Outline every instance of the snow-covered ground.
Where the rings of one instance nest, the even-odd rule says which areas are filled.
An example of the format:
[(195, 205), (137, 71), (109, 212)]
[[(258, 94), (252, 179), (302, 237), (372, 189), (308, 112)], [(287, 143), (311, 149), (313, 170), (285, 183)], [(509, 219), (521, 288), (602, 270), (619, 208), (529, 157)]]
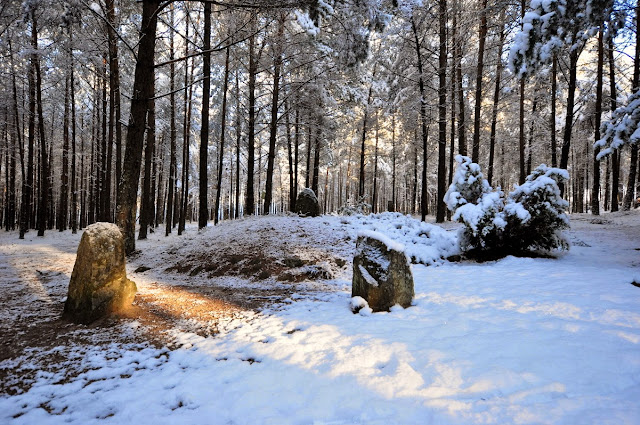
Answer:
[[(454, 255), (455, 225), (447, 231), (393, 215), (373, 217), (270, 217), (227, 222), (199, 233), (191, 227), (182, 237), (154, 235), (137, 245), (141, 251), (128, 265), (130, 278), (138, 283), (138, 315), (87, 326), (72, 325), (58, 320), (80, 235), (50, 232), (42, 239), (30, 233), (24, 242), (14, 233), (0, 235), (0, 423), (23, 424), (395, 424), (640, 424), (640, 289), (630, 283), (640, 281), (640, 211), (626, 213), (572, 216), (571, 251), (557, 259), (508, 258), (488, 263), (447, 263), (436, 252)], [(414, 259), (425, 263), (412, 266), (415, 282), (415, 306), (371, 315), (352, 314), (349, 308), (352, 257), (357, 233), (363, 229), (377, 230), (404, 244)]]

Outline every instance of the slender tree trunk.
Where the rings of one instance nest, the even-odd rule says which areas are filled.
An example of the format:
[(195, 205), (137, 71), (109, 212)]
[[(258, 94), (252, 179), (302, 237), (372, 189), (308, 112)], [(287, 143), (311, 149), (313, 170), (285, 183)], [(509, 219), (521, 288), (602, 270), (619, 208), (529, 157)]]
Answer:
[[(446, 19), (447, 5), (446, 0), (439, 0), (439, 66), (438, 70), (439, 84), (438, 89), (439, 105), (438, 109), (439, 113), (438, 161), (437, 205), (436, 206), (436, 222), (440, 223), (444, 222), (445, 216), (445, 210), (444, 197), (446, 190), (446, 170), (445, 166), (446, 158), (446, 74), (447, 56)], [(482, 51), (484, 46), (484, 42), (481, 43)], [(484, 25), (486, 26), (486, 16)], [(479, 109), (478, 111), (478, 121), (479, 119)], [(484, 1), (486, 7), (486, 0)], [(484, 32), (486, 35), (486, 28)]]
[(253, 215), (255, 211), (254, 194), (255, 138), (255, 118), (256, 111), (255, 96), (257, 68), (255, 46), (255, 18), (252, 18), (252, 34), (249, 39), (249, 67), (248, 71), (249, 75), (248, 88), (249, 93), (248, 130), (247, 163), (247, 187), (245, 197), (244, 215)]
[(397, 160), (396, 145), (396, 118), (395, 111), (392, 115), (392, 138), (391, 142), (392, 146), (392, 202), (391, 207), (392, 205), (391, 211), (394, 212), (396, 211), (397, 198), (396, 193), (396, 165)]
[[(359, 180), (358, 191), (359, 203), (364, 199), (365, 191), (365, 147), (367, 127), (368, 115), (370, 105), (372, 98), (372, 85), (370, 85), (368, 92), (367, 102), (364, 113), (363, 122), (362, 135), (361, 139), (360, 160)], [(374, 64), (373, 78), (375, 78), (376, 69)]]
[[(146, 140), (144, 152), (144, 166), (143, 183), (141, 199), (140, 217), (139, 222), (140, 222), (138, 239), (142, 240), (147, 239), (148, 227), (153, 225), (152, 219), (154, 206), (152, 200), (151, 182), (152, 178), (152, 174), (153, 154), (155, 142), (155, 100), (150, 98), (149, 102), (147, 116), (147, 123)], [(153, 92), (155, 93), (155, 82)]]
[[(594, 134), (595, 142), (600, 141), (600, 129), (602, 110), (603, 73), (604, 53), (603, 30), (602, 25), (598, 35), (598, 50), (597, 73), (596, 94), (595, 117), (595, 129)], [(600, 162), (596, 159), (600, 149), (595, 146), (594, 151), (593, 165), (594, 169), (591, 203), (591, 210), (593, 215), (600, 215)]]
[[(165, 229), (165, 237), (171, 233), (174, 226), (176, 209), (177, 181), (177, 148), (175, 102), (175, 70), (174, 63), (170, 63), (170, 106), (170, 152), (168, 182), (168, 190), (166, 214)], [(209, 81), (204, 68), (205, 78), (203, 85), (203, 111), (209, 97), (207, 92), (205, 97), (205, 86)], [(175, 53), (173, 39), (173, 31), (171, 31), (170, 42), (170, 60), (173, 60)], [(206, 5), (205, 8), (205, 37), (207, 32), (206, 27)], [(206, 164), (206, 153), (203, 159), (202, 155), (200, 160)], [(208, 125), (208, 121), (202, 123), (203, 128)], [(210, 18), (210, 4), (209, 6), (209, 20)], [(207, 126), (206, 133), (208, 136), (208, 128)], [(172, 18), (174, 12), (172, 8)], [(204, 49), (209, 49), (205, 45)]]
[(493, 100), (492, 114), (490, 136), (490, 145), (488, 171), (488, 181), (491, 186), (494, 174), (495, 148), (498, 107), (500, 96), (502, 72), (503, 64), (501, 59), (502, 55), (505, 37), (505, 11), (504, 7), (501, 11), (499, 21), (501, 26), (499, 36), (495, 86)]
[(160, 223), (165, 223), (165, 191), (164, 174), (165, 140), (162, 134), (155, 158), (155, 162), (157, 165), (157, 170), (156, 174), (157, 178), (157, 197), (155, 217), (155, 227), (159, 227)]
[(214, 212), (214, 224), (218, 224), (218, 218), (220, 210), (220, 203), (222, 184), (222, 175), (224, 160), (224, 151), (226, 131), (227, 109), (227, 98), (229, 74), (229, 66), (230, 48), (226, 47), (224, 79), (223, 88), (223, 98), (221, 114), (221, 130), (220, 141), (219, 158), (217, 182), (215, 207)]
[[(574, 113), (575, 95), (577, 76), (577, 64), (580, 53), (580, 49), (572, 49), (569, 55), (569, 60), (570, 64), (569, 73), (568, 95), (566, 109), (566, 115), (565, 126), (563, 134), (563, 142), (561, 151), (560, 168), (566, 170), (568, 166), (569, 153), (570, 149)], [(562, 195), (564, 195), (564, 184), (558, 184)]]
[(313, 132), (311, 124), (311, 113), (309, 113), (308, 118), (309, 122), (307, 126), (307, 139), (306, 162), (306, 167), (305, 174), (306, 172), (305, 181), (305, 188), (309, 188), (311, 185), (310, 178), (311, 180), (311, 165), (312, 143), (312, 136)]
[(296, 190), (294, 180), (293, 148), (292, 143), (290, 124), (290, 103), (286, 101), (285, 107), (286, 111), (285, 112), (286, 140), (287, 138), (287, 153), (289, 177), (289, 211), (295, 211), (295, 194)]
[(234, 216), (237, 220), (240, 216), (240, 156), (242, 135), (241, 130), (242, 130), (241, 123), (242, 123), (241, 116), (241, 103), (240, 96), (239, 73), (238, 69), (235, 74), (236, 108), (236, 113), (235, 117), (236, 121), (235, 125), (236, 143), (236, 164), (235, 207), (235, 212)]
[(269, 146), (267, 165), (267, 172), (265, 186), (265, 197), (263, 213), (268, 216), (272, 202), (273, 182), (274, 164), (276, 152), (276, 147), (278, 124), (278, 114), (280, 83), (280, 76), (282, 64), (282, 45), (284, 41), (283, 37), (284, 31), (285, 15), (281, 15), (280, 17), (276, 39), (279, 41), (276, 44), (274, 55), (274, 70), (271, 115)]
[(550, 126), (551, 150), (551, 159), (552, 167), (557, 167), (557, 153), (556, 130), (556, 108), (557, 86), (557, 57), (554, 53), (552, 64), (551, 83), (551, 103)]
[[(7, 37), (8, 42), (11, 70), (11, 75), (13, 103), (13, 108), (15, 128), (14, 132), (15, 136), (14, 141), (17, 145), (19, 150), (21, 165), (22, 186), (21, 187), (21, 204), (19, 222), (19, 238), (22, 240), (27, 229), (28, 217), (27, 219), (26, 208), (27, 202), (26, 198), (27, 192), (27, 176), (25, 171), (24, 150), (22, 135), (22, 128), (20, 124), (20, 116), (18, 108), (17, 86), (16, 79), (16, 71), (11, 40), (11, 37)], [(12, 158), (13, 177), (15, 175), (15, 149)], [(15, 194), (15, 186), (12, 192)], [(16, 201), (14, 196), (14, 206)], [(13, 181), (15, 185), (15, 176)], [(31, 83), (30, 77), (28, 82)], [(15, 213), (15, 205), (14, 210)]]
[[(314, 144), (314, 154), (313, 173), (311, 185), (311, 188), (316, 195), (318, 194), (319, 174), (319, 163), (320, 153), (322, 134), (322, 119), (320, 115), (317, 119), (316, 133)], [(317, 107), (321, 111), (323, 107), (321, 104)]]
[[(44, 236), (45, 229), (47, 224), (47, 214), (49, 202), (49, 164), (47, 150), (42, 104), (42, 82), (39, 57), (35, 52), (32, 56), (35, 73), (36, 93), (36, 104), (37, 108), (40, 148), (40, 159), (41, 163), (40, 170), (40, 182), (39, 187), (40, 193), (40, 197), (38, 209), (39, 213), (39, 220), (38, 236)], [(38, 48), (38, 31), (36, 18), (34, 14), (32, 21), (32, 48), (37, 52)]]
[(211, 3), (205, 3), (204, 8), (204, 31), (203, 78), (202, 111), (201, 122), (199, 171), (199, 204), (198, 225), (199, 229), (206, 228), (209, 214), (208, 211), (208, 150), (209, 128), (209, 107), (211, 67)]
[(472, 161), (478, 164), (479, 160), (480, 138), (480, 122), (481, 114), (482, 92), (482, 85), (484, 61), (485, 42), (487, 33), (487, 0), (480, 0), (480, 19), (479, 36), (478, 59), (476, 77), (476, 85), (474, 119), (474, 133), (473, 138)]
[[(627, 191), (626, 191), (623, 203), (623, 211), (630, 211), (635, 199), (636, 177), (638, 162), (638, 144), (635, 143), (630, 146), (631, 150), (629, 170), (627, 184)], [(632, 86), (632, 93), (636, 93), (640, 88), (640, 29), (640, 3), (636, 3), (636, 20), (635, 24), (636, 30), (636, 46)]]
[[(519, 184), (522, 185), (525, 181), (526, 176), (525, 169), (525, 122), (524, 118), (525, 114), (525, 110), (524, 106), (525, 102), (525, 77), (521, 76), (520, 80), (519, 101)], [(521, 0), (521, 16), (524, 26), (524, 18), (526, 6), (526, 0)]]
[(457, 21), (459, 10), (459, 0), (454, 1), (453, 21), (452, 25), (454, 29), (452, 43), (453, 44), (454, 60), (456, 64), (456, 68), (457, 96), (459, 104), (458, 107), (458, 142), (460, 155), (467, 156), (465, 114), (465, 100), (463, 88), (462, 69), (462, 60), (463, 58), (461, 41), (456, 37), (457, 33)]
[(378, 211), (378, 174), (378, 167), (379, 145), (379, 127), (378, 112), (376, 109), (376, 121), (375, 136), (374, 159), (373, 184), (372, 203), (372, 213), (377, 213)]
[[(76, 121), (75, 98), (75, 75), (74, 68), (73, 45), (73, 35), (72, 26), (70, 25), (68, 30), (69, 32), (69, 45), (70, 93), (71, 125), (71, 147), (72, 151), (71, 162), (71, 199), (70, 226), (73, 234), (77, 233), (78, 222), (77, 218), (78, 210), (78, 187), (76, 171), (77, 160), (76, 157)], [(81, 178), (84, 177), (81, 173)]]
[(125, 240), (125, 254), (132, 254), (135, 250), (135, 228), (136, 206), (142, 158), (144, 130), (145, 131), (148, 102), (153, 95), (152, 82), (154, 78), (154, 57), (156, 37), (157, 13), (160, 0), (144, 0), (142, 6), (142, 18), (140, 38), (132, 94), (129, 127), (127, 133), (126, 149), (124, 157), (123, 170), (118, 189), (117, 222), (123, 233)]
[[(180, 215), (178, 229), (178, 235), (181, 235), (186, 226), (186, 218), (188, 206), (189, 192), (189, 153), (191, 122), (191, 103), (193, 86), (189, 86), (189, 62), (187, 58), (185, 62), (184, 77), (184, 106), (183, 129), (182, 162), (182, 182)], [(185, 5), (185, 29), (186, 39), (189, 40), (189, 29), (190, 13), (186, 2)], [(188, 43), (185, 43), (184, 56), (188, 56)], [(191, 74), (191, 80), (193, 80), (193, 71), (194, 65), (192, 59)]]
[[(616, 212), (619, 208), (619, 190), (620, 162), (620, 151), (616, 150), (611, 156), (612, 168), (611, 199), (611, 212)], [(614, 48), (612, 36), (608, 36), (608, 55), (609, 67), (610, 99), (610, 109), (613, 113), (617, 108), (617, 89), (615, 77), (615, 71)]]
[(69, 196), (68, 192), (69, 178), (69, 140), (70, 136), (69, 127), (70, 114), (69, 105), (70, 102), (69, 97), (70, 86), (69, 76), (67, 75), (65, 79), (64, 113), (63, 120), (63, 140), (62, 163), (62, 169), (59, 204), (57, 222), (57, 229), (61, 232), (67, 229), (68, 200)]
[[(118, 43), (117, 35), (114, 29), (117, 25), (115, 14), (115, 0), (105, 0), (107, 19), (110, 25), (107, 25), (107, 32), (109, 47), (109, 64), (110, 72), (109, 77), (110, 97), (110, 110), (109, 114), (110, 120), (109, 135), (110, 147), (114, 141), (112, 132), (115, 126), (115, 145), (116, 149), (115, 158), (115, 179), (117, 187), (122, 171), (122, 146), (121, 109), (120, 83), (119, 68)], [(116, 196), (116, 204), (118, 204), (117, 194)]]
[(109, 191), (110, 185), (110, 179), (108, 163), (109, 159), (108, 155), (107, 124), (108, 119), (107, 110), (108, 101), (107, 96), (106, 58), (103, 58), (103, 65), (101, 69), (102, 99), (101, 120), (101, 144), (100, 189), (100, 200), (98, 208), (98, 220), (106, 222), (111, 221), (109, 216), (110, 204), (110, 195)]
[(428, 212), (428, 181), (427, 177), (428, 159), (428, 131), (426, 105), (426, 100), (422, 57), (418, 33), (413, 16), (411, 21), (414, 40), (414, 46), (416, 55), (419, 78), (418, 82), (420, 95), (420, 119), (422, 140), (423, 154), (422, 182), (421, 201), (421, 220), (424, 221)]
[(532, 169), (532, 158), (534, 137), (534, 133), (535, 127), (534, 128), (538, 99), (535, 92), (532, 104), (531, 120), (529, 124), (529, 136), (527, 144), (526, 174), (530, 176)]

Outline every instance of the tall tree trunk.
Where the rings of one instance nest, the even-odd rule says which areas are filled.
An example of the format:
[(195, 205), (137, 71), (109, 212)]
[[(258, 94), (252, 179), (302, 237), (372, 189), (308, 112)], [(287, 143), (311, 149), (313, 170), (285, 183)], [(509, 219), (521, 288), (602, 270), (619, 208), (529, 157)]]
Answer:
[[(638, 162), (638, 144), (635, 143), (630, 146), (631, 150), (629, 170), (627, 184), (627, 190), (624, 198), (622, 211), (630, 211), (635, 199), (636, 177)], [(635, 9), (636, 15), (636, 20), (635, 24), (636, 30), (636, 37), (635, 41), (636, 47), (634, 62), (634, 66), (632, 86), (632, 93), (636, 93), (640, 88), (640, 29), (640, 2), (638, 2)]]
[[(147, 116), (147, 122), (146, 141), (144, 151), (144, 166), (143, 183), (141, 199), (140, 216), (139, 222), (140, 222), (138, 239), (141, 240), (147, 239), (148, 227), (153, 225), (152, 219), (154, 206), (152, 200), (152, 193), (151, 189), (153, 154), (155, 143), (155, 100), (150, 98), (149, 102)], [(153, 91), (155, 94), (155, 81)]]
[(204, 53), (203, 58), (203, 84), (201, 126), (200, 141), (199, 176), (199, 204), (198, 225), (199, 229), (206, 227), (209, 215), (208, 210), (208, 149), (209, 127), (209, 106), (210, 88), (211, 66), (211, 3), (205, 3), (204, 8), (204, 44), (203, 49)]
[[(170, 141), (170, 152), (168, 182), (168, 190), (165, 227), (165, 237), (171, 233), (174, 226), (176, 209), (177, 181), (177, 136), (175, 106), (175, 65), (172, 61), (170, 65)], [(170, 60), (173, 61), (175, 54), (173, 39), (173, 31), (171, 31), (170, 42)], [(203, 110), (208, 100), (208, 92), (205, 100), (204, 86), (203, 89)], [(205, 79), (203, 85), (207, 84), (208, 80), (205, 67)], [(206, 34), (206, 6), (205, 7), (205, 36)], [(206, 164), (206, 156), (200, 159)], [(210, 3), (209, 5), (209, 23), (210, 21)], [(203, 127), (209, 123), (203, 121)], [(173, 8), (171, 14), (173, 23)]]
[[(359, 182), (358, 188), (358, 192), (359, 202), (363, 201), (365, 193), (365, 159), (366, 145), (365, 147), (366, 138), (368, 115), (370, 105), (372, 98), (372, 85), (370, 85), (368, 92), (367, 102), (364, 113), (363, 122), (361, 142), (360, 157)], [(375, 78), (376, 69), (374, 64), (373, 78)]]
[(482, 92), (482, 85), (484, 61), (485, 42), (487, 33), (487, 0), (480, 0), (480, 14), (479, 41), (476, 77), (475, 109), (474, 114), (474, 129), (472, 153), (472, 162), (479, 163), (480, 136), (480, 122), (481, 114)]
[(396, 191), (396, 167), (397, 163), (396, 140), (396, 117), (395, 112), (392, 115), (392, 138), (391, 142), (392, 146), (392, 198), (391, 211), (394, 212), (396, 211), (397, 198)]
[(552, 62), (551, 85), (551, 103), (550, 126), (551, 150), (551, 162), (553, 168), (557, 167), (557, 153), (556, 130), (556, 108), (557, 86), (557, 56), (554, 54)]
[(70, 86), (69, 76), (66, 74), (65, 83), (64, 108), (63, 123), (63, 140), (62, 163), (62, 170), (60, 188), (60, 193), (57, 223), (57, 229), (61, 232), (67, 229), (68, 200), (69, 170), (69, 140), (70, 136), (69, 127), (70, 114), (69, 105), (70, 102), (69, 97)]
[(235, 74), (236, 107), (236, 112), (235, 117), (236, 121), (235, 125), (236, 143), (236, 163), (235, 206), (234, 218), (238, 219), (240, 216), (240, 156), (242, 135), (241, 130), (241, 103), (240, 96), (239, 73), (238, 69)]
[(215, 206), (214, 211), (214, 224), (218, 224), (218, 219), (220, 208), (220, 203), (222, 183), (222, 175), (224, 160), (224, 152), (226, 131), (227, 109), (227, 98), (229, 74), (229, 68), (230, 48), (227, 46), (225, 57), (225, 65), (223, 89), (223, 98), (221, 114), (221, 127), (220, 142), (219, 157), (217, 181)]
[(323, 118), (321, 113), (323, 106), (321, 101), (317, 108), (318, 108), (319, 114), (316, 119), (316, 130), (314, 142), (314, 152), (313, 173), (311, 185), (311, 189), (318, 195), (319, 173), (319, 162), (321, 146), (322, 135), (323, 121), (322, 123)]
[(276, 151), (276, 145), (278, 125), (278, 113), (280, 85), (280, 77), (282, 62), (282, 49), (285, 19), (285, 15), (281, 14), (279, 21), (276, 39), (277, 40), (274, 55), (274, 65), (273, 85), (269, 144), (267, 166), (267, 172), (265, 186), (265, 198), (263, 212), (265, 215), (269, 214), (272, 201), (274, 164)]
[(123, 233), (125, 240), (125, 254), (132, 254), (135, 250), (135, 227), (136, 205), (141, 167), (148, 102), (153, 95), (154, 63), (154, 57), (156, 37), (157, 15), (160, 0), (143, 0), (141, 31), (131, 100), (130, 117), (123, 166), (123, 170), (118, 189), (117, 222)]
[(33, 60), (33, 66), (35, 70), (36, 93), (36, 104), (37, 108), (40, 148), (40, 159), (41, 163), (40, 170), (40, 179), (39, 190), (40, 192), (38, 209), (39, 213), (39, 221), (38, 236), (44, 236), (45, 230), (47, 223), (47, 215), (49, 199), (49, 166), (42, 105), (42, 81), (39, 58), (37, 53), (38, 47), (38, 36), (37, 21), (34, 14), (32, 21), (32, 47), (35, 51), (32, 56)]
[[(519, 101), (519, 184), (522, 185), (525, 181), (526, 176), (525, 169), (525, 124), (524, 120), (525, 112), (524, 106), (525, 102), (525, 76), (521, 76), (520, 80)], [(524, 25), (524, 18), (526, 6), (526, 0), (521, 0), (521, 13), (522, 25)]]
[(155, 217), (155, 227), (159, 227), (160, 223), (165, 223), (165, 193), (164, 172), (165, 142), (164, 135), (161, 135), (160, 141), (155, 157), (155, 164), (157, 164), (156, 178), (157, 182), (157, 197)]
[[(602, 25), (598, 35), (598, 50), (597, 73), (596, 94), (595, 117), (595, 126), (594, 137), (596, 142), (600, 140), (600, 129), (602, 110), (603, 73), (604, 53), (603, 30)], [(596, 159), (600, 150), (599, 147), (594, 147), (594, 153), (593, 164), (594, 170), (591, 203), (591, 210), (593, 215), (600, 215), (600, 162)]]
[(373, 184), (372, 203), (372, 213), (377, 213), (378, 211), (378, 167), (379, 145), (379, 125), (378, 112), (376, 109), (376, 121), (375, 136), (374, 159)]
[[(117, 185), (121, 176), (122, 168), (122, 142), (121, 111), (120, 78), (119, 73), (118, 41), (116, 32), (117, 24), (115, 14), (115, 0), (105, 0), (108, 24), (107, 27), (107, 32), (109, 47), (109, 64), (110, 110), (109, 114), (110, 120), (109, 135), (110, 147), (114, 141), (112, 132), (115, 126), (115, 145), (116, 149), (115, 158), (115, 180)], [(117, 194), (116, 196), (116, 204), (118, 203)], [(112, 165), (110, 161), (109, 167)]]
[[(73, 50), (73, 34), (72, 27), (70, 24), (69, 29), (69, 47), (70, 91), (71, 127), (71, 147), (72, 151), (71, 172), (71, 199), (70, 226), (73, 234), (77, 233), (78, 222), (77, 218), (78, 210), (78, 188), (76, 170), (77, 161), (76, 156), (76, 120), (75, 97), (75, 76)], [(81, 174), (81, 178), (84, 178), (83, 174)]]
[(465, 100), (463, 88), (462, 69), (462, 60), (463, 58), (461, 40), (456, 37), (457, 33), (457, 22), (459, 10), (459, 4), (460, 0), (454, 0), (453, 20), (452, 25), (454, 29), (452, 43), (453, 45), (454, 59), (456, 71), (457, 95), (459, 104), (458, 107), (458, 142), (460, 155), (467, 156), (465, 114)]
[(101, 149), (100, 198), (98, 216), (98, 220), (106, 222), (111, 221), (109, 212), (110, 208), (110, 199), (109, 186), (110, 176), (108, 172), (108, 164), (109, 160), (108, 156), (107, 125), (108, 118), (107, 111), (108, 100), (107, 95), (106, 58), (103, 58), (103, 65), (101, 69), (102, 99), (101, 120)]
[(428, 212), (428, 181), (427, 177), (428, 157), (428, 131), (426, 105), (426, 97), (425, 90), (423, 65), (419, 38), (417, 29), (413, 16), (411, 22), (414, 41), (414, 46), (416, 55), (419, 78), (418, 82), (420, 95), (420, 120), (422, 140), (423, 154), (422, 182), (421, 199), (421, 220), (424, 221)]
[(536, 91), (533, 100), (532, 105), (531, 120), (529, 124), (529, 136), (527, 144), (526, 174), (530, 176), (532, 169), (532, 158), (534, 137), (535, 125), (534, 127), (536, 114), (538, 100)]
[(287, 101), (285, 105), (285, 124), (286, 128), (287, 150), (287, 154), (289, 173), (289, 211), (295, 211), (295, 194), (296, 190), (294, 180), (293, 148), (292, 143), (290, 123), (290, 103)]
[[(561, 169), (567, 169), (570, 149), (574, 113), (576, 84), (577, 78), (577, 64), (581, 49), (571, 49), (569, 56), (569, 74), (568, 95), (567, 100), (565, 125), (563, 135), (563, 141), (561, 153), (560, 164)], [(564, 184), (559, 184), (560, 192), (564, 197)]]
[[(620, 162), (620, 151), (616, 149), (611, 156), (612, 168), (611, 199), (611, 212), (615, 212), (618, 211), (619, 205), (619, 190)], [(615, 80), (615, 64), (613, 39), (609, 34), (608, 41), (609, 80), (610, 86), (610, 109), (613, 113), (617, 108), (617, 88)]]
[(24, 236), (28, 229), (30, 205), (30, 196), (31, 186), (29, 182), (32, 172), (32, 157), (33, 145), (31, 124), (35, 109), (35, 105), (32, 111), (31, 103), (34, 98), (32, 95), (32, 86), (34, 89), (32, 67), (29, 67), (28, 75), (29, 95), (29, 113), (28, 117), (29, 125), (29, 135), (28, 137), (29, 151), (27, 160), (31, 165), (25, 170), (24, 148), (22, 138), (22, 134), (20, 122), (20, 115), (18, 109), (18, 102), (16, 76), (17, 72), (15, 66), (11, 38), (12, 37), (8, 37), (8, 41), (11, 64), (11, 70), (12, 88), (16, 139), (20, 152), (22, 182), (21, 189), (21, 201), (19, 223), (19, 238), (24, 240)]
[[(446, 20), (447, 5), (446, 0), (439, 0), (439, 66), (438, 71), (439, 83), (438, 90), (439, 104), (438, 111), (439, 109), (438, 165), (437, 201), (436, 210), (436, 222), (440, 223), (444, 222), (445, 216), (445, 210), (444, 197), (446, 190), (446, 170), (445, 166), (446, 158), (446, 69), (447, 61), (446, 30), (447, 18)], [(485, 28), (486, 26), (486, 17), (485, 19)], [(484, 32), (486, 35), (486, 27)]]
[(505, 9), (502, 8), (499, 19), (500, 27), (496, 73), (496, 77), (493, 101), (490, 137), (488, 173), (488, 181), (490, 185), (492, 184), (494, 172), (495, 150), (496, 133), (498, 110), (498, 105), (500, 97), (502, 72), (503, 65), (501, 57), (502, 57), (505, 35)]
[[(185, 230), (186, 222), (186, 218), (189, 202), (189, 170), (190, 166), (189, 153), (191, 122), (192, 100), (193, 86), (189, 86), (189, 62), (187, 58), (185, 62), (184, 77), (184, 109), (182, 159), (182, 191), (181, 195), (182, 203), (180, 210), (180, 216), (178, 228), (178, 236)], [(189, 39), (189, 25), (190, 17), (189, 10), (185, 2), (185, 29), (186, 39)], [(184, 55), (188, 57), (188, 43), (185, 43)], [(191, 72), (191, 82), (193, 79), (194, 63), (192, 59)]]
[(247, 167), (247, 187), (245, 197), (244, 215), (253, 215), (255, 211), (254, 190), (255, 142), (255, 118), (256, 111), (255, 96), (257, 68), (255, 46), (255, 30), (256, 24), (253, 16), (251, 27), (252, 34), (249, 39), (249, 67), (248, 71), (249, 75), (248, 88), (249, 95), (248, 128)]

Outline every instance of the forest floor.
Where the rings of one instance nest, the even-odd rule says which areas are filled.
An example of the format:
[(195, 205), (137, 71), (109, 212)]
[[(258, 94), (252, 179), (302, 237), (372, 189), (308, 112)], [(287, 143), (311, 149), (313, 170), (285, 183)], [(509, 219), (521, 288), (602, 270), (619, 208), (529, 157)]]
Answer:
[[(155, 424), (347, 424), (356, 423), (379, 424), (508, 424), (640, 424), (640, 288), (632, 284), (640, 284), (640, 210), (608, 214), (571, 216), (570, 251), (556, 259), (507, 258), (484, 263), (448, 262), (433, 253), (451, 250), (457, 227), (448, 223), (445, 230), (416, 223), (396, 214), (373, 217), (320, 217), (306, 220), (291, 215), (226, 221), (200, 232), (190, 225), (182, 236), (157, 232), (137, 243), (138, 253), (128, 260), (128, 276), (139, 285), (133, 308), (125, 314), (85, 326), (60, 320), (80, 234), (49, 232), (42, 239), (30, 232), (22, 242), (14, 232), (0, 233), (0, 423)], [(413, 264), (416, 294), (413, 307), (368, 315), (350, 313), (352, 255), (360, 229), (379, 229), (412, 248), (412, 255), (431, 265)], [(433, 246), (414, 245), (417, 239), (434, 241)], [(416, 227), (410, 233), (402, 223)]]

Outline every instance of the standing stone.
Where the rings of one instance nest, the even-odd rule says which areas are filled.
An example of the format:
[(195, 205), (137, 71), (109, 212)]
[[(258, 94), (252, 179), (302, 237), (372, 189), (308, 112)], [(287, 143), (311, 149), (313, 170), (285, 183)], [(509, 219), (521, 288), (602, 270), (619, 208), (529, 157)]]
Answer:
[(78, 248), (76, 260), (69, 285), (68, 294), (64, 309), (63, 317), (78, 323), (87, 324), (108, 315), (122, 310), (131, 305), (137, 289), (135, 283), (126, 277), (124, 244), (124, 240), (121, 232), (115, 224), (107, 223), (96, 223), (87, 227), (83, 234)]
[(297, 198), (296, 202), (295, 211), (299, 216), (304, 217), (310, 216), (311, 217), (315, 217), (319, 215), (319, 203), (317, 198), (313, 190), (309, 188), (304, 188), (300, 193)]
[(376, 232), (368, 231), (361, 233), (358, 237), (356, 247), (356, 254), (353, 261), (352, 297), (359, 296), (365, 299), (374, 312), (387, 311), (393, 306), (398, 304), (405, 308), (410, 307), (414, 294), (414, 284), (409, 262), (402, 245), (391, 240), (384, 235)]

